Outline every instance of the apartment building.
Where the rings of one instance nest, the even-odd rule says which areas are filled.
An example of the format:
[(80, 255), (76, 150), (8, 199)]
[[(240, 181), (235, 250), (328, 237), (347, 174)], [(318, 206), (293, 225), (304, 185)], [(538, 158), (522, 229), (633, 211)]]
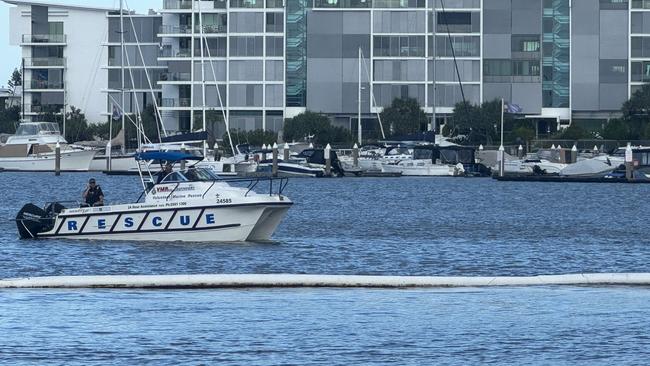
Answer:
[[(307, 110), (327, 113), (337, 125), (355, 128), (360, 107), (365, 129), (374, 129), (376, 114), (398, 97), (416, 98), (430, 116), (436, 115), (435, 127), (443, 123), (462, 99), (474, 103), (502, 98), (523, 108), (520, 116), (536, 120), (542, 132), (575, 122), (587, 125), (600, 125), (617, 114), (622, 103), (650, 77), (650, 0), (442, 0), (348, 0), (163, 0), (158, 14), (125, 16), (126, 58), (126, 89), (130, 93), (124, 109), (132, 112), (135, 105), (157, 104), (167, 131), (201, 130), (204, 124), (220, 136), (227, 118), (232, 129), (254, 129), (281, 130), (283, 119)], [(4, 0), (20, 6), (12, 10), (12, 29), (28, 38), (18, 40), (28, 69), (39, 68), (48, 71), (28, 72), (26, 78), (47, 89), (29, 89), (29, 105), (85, 103), (90, 115), (107, 119), (116, 101), (121, 106), (121, 57), (119, 12), (114, 9), (95, 9), (65, 6), (51, 7), (46, 20), (44, 6), (34, 2)], [(94, 28), (77, 31), (84, 23), (76, 24), (76, 12), (93, 13)], [(82, 87), (60, 87), (87, 82), (93, 76), (92, 96), (83, 100)], [(96, 53), (100, 62), (89, 62)], [(31, 115), (39, 111), (30, 106)]]

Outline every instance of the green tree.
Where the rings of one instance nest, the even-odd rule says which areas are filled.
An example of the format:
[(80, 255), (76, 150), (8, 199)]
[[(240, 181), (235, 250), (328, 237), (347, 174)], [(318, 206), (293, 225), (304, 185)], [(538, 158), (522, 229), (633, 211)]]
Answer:
[(14, 134), (16, 130), (16, 126), (20, 120), (20, 116), (21, 110), (19, 106), (15, 106), (7, 108), (4, 108), (4, 106), (0, 106), (0, 133)]
[[(500, 125), (501, 113), (501, 100), (496, 100), (485, 102), (479, 106), (475, 106), (467, 102), (456, 103), (449, 127), (446, 132), (452, 137), (463, 135), (467, 143), (476, 145), (481, 144), (485, 144), (492, 145), (498, 137), (499, 132), (495, 126)], [(504, 130), (512, 130), (513, 126), (512, 115), (504, 114), (505, 122)]]
[[(65, 119), (66, 123), (65, 135), (64, 138), (71, 143), (79, 141), (85, 141), (92, 140), (93, 137), (91, 131), (88, 127), (88, 123), (84, 113), (79, 109), (72, 106), (70, 108), (70, 112), (66, 113)], [(58, 121), (61, 131), (63, 131), (63, 121)]]
[(14, 70), (10, 78), (7, 83), (13, 95), (14, 92), (15, 94), (15, 90), (17, 86), (22, 86), (22, 74), (18, 69), (14, 69)]
[[(234, 143), (235, 144), (247, 143), (254, 146), (271, 145), (277, 142), (278, 138), (278, 134), (272, 131), (267, 131), (260, 129), (256, 130), (250, 131), (235, 130), (230, 132)], [(228, 137), (227, 134), (224, 134), (223, 141), (228, 141)]]
[(607, 123), (602, 132), (602, 136), (604, 139), (615, 140), (632, 140), (632, 135), (629, 126), (626, 120), (622, 119), (612, 119)]
[(330, 143), (335, 143), (348, 144), (352, 142), (352, 137), (349, 131), (345, 128), (332, 126), (328, 117), (321, 114), (307, 111), (292, 118), (285, 119), (283, 134), (285, 141), (305, 141), (313, 135), (313, 142), (317, 144), (324, 145)]
[(570, 140), (576, 140), (592, 138), (594, 137), (593, 135), (584, 129), (574, 123), (568, 127), (560, 131), (555, 137), (559, 139)]
[[(650, 121), (650, 85), (645, 83), (642, 88), (636, 91), (629, 100), (624, 103), (621, 109), (623, 116), (623, 120), (627, 127), (627, 139), (632, 140), (641, 139), (645, 133), (646, 127)], [(616, 127), (620, 129), (622, 127), (618, 126)]]
[(425, 113), (422, 109), (417, 100), (412, 98), (395, 98), (392, 102), (390, 107), (384, 108), (380, 115), (382, 122), (389, 126), (390, 135), (399, 136), (417, 133), (427, 130), (428, 119)]

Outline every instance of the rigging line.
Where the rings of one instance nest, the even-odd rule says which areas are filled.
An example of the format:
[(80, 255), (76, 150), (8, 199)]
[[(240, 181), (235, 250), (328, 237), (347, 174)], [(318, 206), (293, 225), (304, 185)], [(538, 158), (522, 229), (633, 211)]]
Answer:
[(225, 124), (227, 133), (233, 154), (233, 158), (237, 154), (235, 149), (230, 131), (229, 125), (229, 121), (224, 107), (223, 102), (217, 81), (216, 72), (214, 66), (214, 61), (212, 58), (208, 42), (203, 32), (202, 21), (202, 14), (201, 9), (199, 6), (201, 28), (200, 26), (201, 48), (203, 45), (205, 40), (205, 46), (207, 53), (215, 84), (215, 87), (221, 109)]
[[(105, 47), (100, 47), (98, 52), (95, 55), (93, 66), (94, 71), (92, 77), (86, 85), (83, 95), (81, 104), (84, 111), (86, 110), (88, 105), (88, 101), (90, 98), (90, 94), (93, 86), (95, 82), (100, 69), (101, 57), (103, 54)], [(102, 37), (102, 39), (107, 39), (108, 33), (108, 28), (106, 28)]]
[[(133, 18), (129, 17), (130, 22), (133, 32), (139, 54), (144, 68), (145, 74), (150, 91), (152, 96), (152, 100), (154, 105), (154, 110), (158, 119), (159, 124), (156, 123), (158, 133), (159, 141), (161, 141), (161, 128), (163, 121), (162, 116), (160, 112), (157, 100), (146, 63), (144, 58), (138, 36), (134, 25)], [(162, 132), (166, 138), (167, 136), (167, 132), (163, 127)], [(127, 1), (124, 2), (129, 10), (130, 9)]]
[(114, 104), (114, 106), (118, 108), (118, 109), (125, 117), (127, 119), (137, 128), (137, 125), (135, 120), (129, 115), (124, 113), (125, 112), (124, 110), (115, 99), (114, 97), (109, 94), (109, 97)]
[[(128, 52), (124, 52), (124, 54), (128, 69), (131, 80), (131, 89), (129, 94), (131, 100), (135, 102), (136, 112), (135, 116), (137, 121), (136, 128), (138, 134), (142, 134), (144, 137), (146, 143), (152, 143), (148, 138), (144, 132), (142, 124), (141, 111), (140, 106), (137, 95), (135, 91), (135, 82), (133, 74), (133, 69), (131, 66), (129, 57)], [(141, 146), (141, 141), (139, 137), (137, 139), (138, 148), (142, 147)]]
[[(452, 39), (451, 34), (444, 3), (444, 0), (440, 0), (442, 9), (442, 13), (446, 27), (451, 50), (456, 72), (463, 101), (463, 103), (467, 113), (469, 112), (462, 83), (454, 47)], [(434, 38), (435, 36), (435, 28), (434, 30)], [(434, 57), (434, 63), (435, 61), (435, 55)]]
[[(369, 92), (371, 96), (372, 100), (372, 107), (377, 107), (378, 104), (377, 104), (374, 93), (372, 90), (371, 85), (371, 80), (368, 66), (362, 50), (361, 49), (362, 63), (363, 65), (368, 79), (369, 87)], [(385, 141), (386, 138), (381, 118), (380, 113), (376, 112), (381, 130), (382, 137)]]

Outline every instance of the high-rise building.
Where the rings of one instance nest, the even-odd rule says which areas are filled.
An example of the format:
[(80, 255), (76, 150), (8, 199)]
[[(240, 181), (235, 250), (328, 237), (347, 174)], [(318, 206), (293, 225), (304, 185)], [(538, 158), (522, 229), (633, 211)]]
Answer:
[[(376, 114), (396, 97), (414, 97), (431, 117), (436, 112), (435, 127), (444, 122), (458, 102), (465, 100), (475, 104), (501, 98), (522, 108), (521, 116), (535, 120), (541, 132), (574, 122), (598, 127), (619, 112), (622, 103), (650, 77), (650, 0), (442, 0), (388, 0), (163, 0), (160, 14), (125, 16), (127, 74), (125, 88), (130, 92), (124, 109), (133, 113), (135, 105), (158, 104), (167, 131), (186, 131), (206, 128), (221, 136), (226, 118), (232, 129), (254, 129), (281, 130), (283, 119), (307, 110), (327, 113), (335, 124), (355, 129), (360, 107), (365, 130), (375, 128)], [(118, 10), (67, 6), (51, 6), (48, 14), (38, 2), (4, 0), (18, 6), (12, 10), (12, 32), (28, 38), (21, 39), (29, 83), (27, 91), (31, 114), (39, 113), (36, 105), (86, 104), (87, 115), (108, 118), (114, 104), (121, 105), (121, 55)], [(78, 20), (77, 10), (95, 14)], [(83, 87), (90, 79), (95, 81), (89, 89)], [(83, 27), (90, 20), (95, 27)]]

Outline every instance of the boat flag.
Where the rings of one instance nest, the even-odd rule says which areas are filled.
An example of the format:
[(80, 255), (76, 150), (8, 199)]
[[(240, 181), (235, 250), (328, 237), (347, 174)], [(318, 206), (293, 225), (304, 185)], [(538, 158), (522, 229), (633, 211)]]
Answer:
[(504, 108), (507, 113), (513, 113), (513, 114), (517, 113), (521, 113), (523, 112), (523, 108), (520, 106), (519, 105), (506, 102)]
[(120, 120), (122, 116), (121, 112), (118, 109), (115, 104), (113, 104), (112, 111), (112, 119), (115, 120)]

